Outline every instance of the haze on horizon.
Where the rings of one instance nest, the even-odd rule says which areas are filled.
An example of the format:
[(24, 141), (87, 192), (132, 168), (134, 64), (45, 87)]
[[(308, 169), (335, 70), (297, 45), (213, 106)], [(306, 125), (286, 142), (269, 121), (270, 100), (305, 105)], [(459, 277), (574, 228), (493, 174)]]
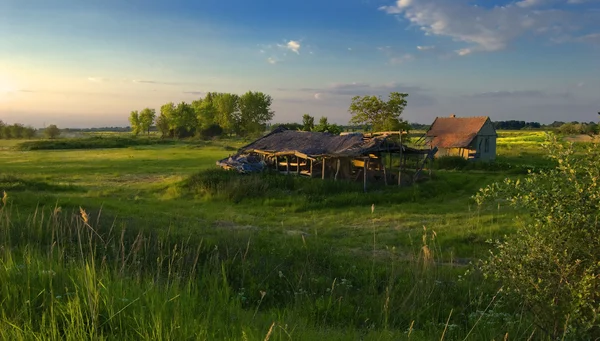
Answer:
[(335, 0), (245, 1), (193, 0), (149, 1), (1, 0), (0, 5), (0, 119), (9, 123), (20, 122), (38, 127), (53, 123), (63, 127), (126, 126), (129, 112), (149, 107), (158, 109), (166, 102), (193, 101), (208, 91), (243, 93), (249, 90), (266, 92), (274, 98), (275, 122), (298, 122), (305, 112), (317, 117), (327, 116), (331, 122), (346, 124), (350, 117), (347, 110), (353, 95), (380, 95), (385, 98), (392, 91), (408, 92), (408, 104), (402, 117), (410, 122), (429, 123), (436, 117), (455, 113), (459, 116), (490, 115), (494, 121), (514, 119), (547, 123), (554, 121), (596, 121), (600, 105), (600, 0), (451, 0)]

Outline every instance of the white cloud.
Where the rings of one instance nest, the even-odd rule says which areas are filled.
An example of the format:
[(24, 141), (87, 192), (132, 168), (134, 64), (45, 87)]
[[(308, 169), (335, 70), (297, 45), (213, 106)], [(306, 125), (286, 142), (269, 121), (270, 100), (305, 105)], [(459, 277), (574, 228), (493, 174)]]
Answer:
[(270, 58), (267, 58), (267, 62), (270, 64), (277, 64), (278, 62), (278, 60), (272, 57), (268, 57)]
[(435, 49), (435, 46), (417, 46), (417, 49), (421, 51), (425, 51)]
[(300, 42), (292, 40), (291, 40), (284, 44), (278, 44), (279, 47), (287, 49), (297, 54), (299, 54), (299, 49), (300, 51), (301, 46)]
[(485, 7), (472, 4), (466, 0), (398, 0), (394, 6), (384, 6), (379, 8), (389, 14), (401, 16), (408, 20), (412, 26), (417, 27), (427, 35), (432, 36), (445, 36), (456, 42), (469, 44), (456, 50), (458, 55), (467, 55), (471, 53), (497, 51), (504, 49), (513, 41), (528, 34), (547, 34), (553, 37), (582, 30), (587, 26), (593, 26), (598, 13), (584, 16), (579, 12), (562, 9), (550, 9), (540, 8), (559, 0), (521, 0), (505, 6)]
[(322, 98), (322, 94), (320, 93), (316, 93), (314, 96), (314, 98), (318, 100)]

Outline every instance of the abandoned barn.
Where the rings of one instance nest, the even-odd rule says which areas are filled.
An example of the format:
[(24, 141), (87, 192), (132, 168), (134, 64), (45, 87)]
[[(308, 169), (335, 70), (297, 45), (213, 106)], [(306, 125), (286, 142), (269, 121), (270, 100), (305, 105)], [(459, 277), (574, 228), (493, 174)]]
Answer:
[(490, 161), (496, 159), (496, 145), (497, 133), (489, 117), (485, 116), (473, 117), (457, 117), (454, 114), (449, 117), (437, 117), (425, 135), (425, 143), (431, 148), (437, 147), (439, 151), (435, 156), (460, 156), (470, 160), (477, 160)]
[(365, 188), (367, 183), (377, 183), (401, 185), (411, 183), (418, 178), (437, 150), (409, 148), (400, 141), (401, 132), (372, 134), (351, 133), (336, 135), (325, 133), (289, 130), (283, 127), (278, 127), (274, 131), (241, 148), (237, 154), (216, 162), (224, 169), (235, 169), (241, 172), (250, 172), (269, 169), (285, 174), (293, 174), (324, 179), (347, 180), (364, 182)]

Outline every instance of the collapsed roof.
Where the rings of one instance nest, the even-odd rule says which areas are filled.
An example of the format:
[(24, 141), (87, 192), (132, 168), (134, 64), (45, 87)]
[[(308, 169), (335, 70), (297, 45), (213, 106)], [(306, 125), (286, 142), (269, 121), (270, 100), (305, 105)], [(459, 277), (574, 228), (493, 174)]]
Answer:
[(370, 138), (366, 138), (360, 133), (354, 133), (342, 135), (335, 135), (328, 133), (289, 130), (282, 126), (277, 128), (270, 133), (243, 147), (239, 150), (239, 154), (257, 152), (276, 154), (303, 154), (310, 157), (356, 157), (379, 151), (399, 151), (401, 147), (404, 152), (418, 152), (418, 150), (403, 146), (390, 140), (385, 136), (379, 136)]

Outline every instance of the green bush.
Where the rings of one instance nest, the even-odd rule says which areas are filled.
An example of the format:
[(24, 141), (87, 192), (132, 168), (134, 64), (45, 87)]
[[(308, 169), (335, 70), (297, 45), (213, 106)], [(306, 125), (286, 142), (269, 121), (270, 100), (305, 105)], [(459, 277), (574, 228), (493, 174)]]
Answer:
[(600, 169), (600, 150), (590, 147), (585, 155), (576, 155), (572, 145), (561, 145), (555, 136), (547, 147), (550, 156), (559, 163), (555, 169), (531, 174), (524, 179), (508, 180), (483, 188), (476, 197), (478, 203), (505, 201), (527, 214), (516, 234), (501, 241), (495, 241), (495, 249), (488, 260), (480, 267), (488, 277), (500, 282), (505, 290), (515, 301), (529, 311), (538, 324), (552, 339), (595, 340), (600, 338)]

